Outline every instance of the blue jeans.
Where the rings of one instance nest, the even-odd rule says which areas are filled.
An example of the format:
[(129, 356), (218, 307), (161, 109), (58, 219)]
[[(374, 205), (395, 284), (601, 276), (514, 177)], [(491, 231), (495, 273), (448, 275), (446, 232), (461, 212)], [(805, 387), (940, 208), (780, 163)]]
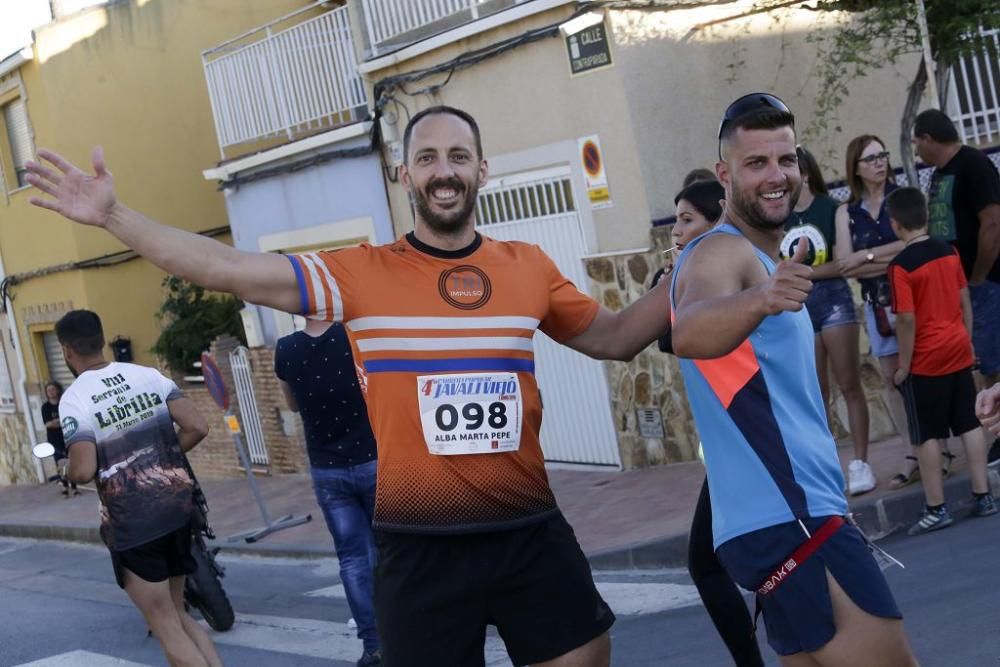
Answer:
[(372, 525), (375, 499), (377, 461), (371, 461), (360, 465), (337, 468), (311, 468), (315, 494), (333, 539), (340, 567), (340, 576), (351, 612), (357, 624), (358, 636), (363, 642), (366, 652), (379, 648), (373, 601), (373, 571), (376, 561), (376, 552), (372, 530)]
[(818, 334), (825, 329), (858, 322), (856, 311), (851, 290), (846, 280), (841, 278), (815, 280), (805, 303), (812, 322), (814, 333)]
[(980, 366), (980, 370), (983, 374), (992, 375), (1000, 374), (1000, 283), (986, 281), (982, 285), (974, 286), (969, 285), (969, 290), (973, 313), (973, 342)]

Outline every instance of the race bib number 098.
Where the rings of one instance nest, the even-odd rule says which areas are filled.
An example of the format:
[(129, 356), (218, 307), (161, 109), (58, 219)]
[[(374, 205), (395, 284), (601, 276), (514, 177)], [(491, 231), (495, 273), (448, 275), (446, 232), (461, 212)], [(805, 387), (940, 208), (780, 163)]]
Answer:
[(519, 382), (516, 373), (494, 374), (460, 374), (417, 376), (417, 386), (422, 428), (429, 452), (436, 455), (483, 454), (517, 451), (520, 442), (522, 415), (522, 403)]

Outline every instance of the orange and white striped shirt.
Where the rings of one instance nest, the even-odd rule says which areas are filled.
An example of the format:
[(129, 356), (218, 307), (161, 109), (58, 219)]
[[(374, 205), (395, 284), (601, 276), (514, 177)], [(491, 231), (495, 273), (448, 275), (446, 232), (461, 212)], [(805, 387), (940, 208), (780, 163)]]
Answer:
[[(506, 529), (542, 520), (558, 510), (547, 479), (539, 438), (542, 409), (534, 373), (533, 335), (539, 329), (561, 343), (587, 330), (600, 306), (566, 279), (540, 247), (520, 242), (503, 242), (480, 236), (466, 250), (444, 251), (422, 244), (412, 233), (394, 243), (290, 256), (300, 287), (303, 314), (316, 319), (343, 321), (351, 336), (380, 456), (374, 527), (390, 532), (461, 533)], [(441, 454), (441, 450), (468, 446), (482, 453)], [(573, 391), (570, 386), (551, 391)]]

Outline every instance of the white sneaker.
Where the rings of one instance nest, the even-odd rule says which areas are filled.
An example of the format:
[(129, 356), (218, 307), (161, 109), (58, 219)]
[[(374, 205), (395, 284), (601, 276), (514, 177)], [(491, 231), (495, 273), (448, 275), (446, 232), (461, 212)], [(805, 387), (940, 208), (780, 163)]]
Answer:
[(876, 485), (876, 480), (869, 463), (859, 460), (853, 460), (849, 462), (848, 475), (848, 491), (850, 495), (859, 495), (870, 491), (874, 489)]

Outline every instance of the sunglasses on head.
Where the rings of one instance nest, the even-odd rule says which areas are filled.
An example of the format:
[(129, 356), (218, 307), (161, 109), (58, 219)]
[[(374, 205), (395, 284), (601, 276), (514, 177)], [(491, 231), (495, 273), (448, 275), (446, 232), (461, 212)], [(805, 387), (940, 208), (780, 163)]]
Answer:
[(858, 159), (858, 162), (862, 162), (871, 165), (883, 161), (888, 161), (890, 155), (890, 151), (883, 151), (878, 153), (872, 154)]
[(791, 114), (789, 109), (782, 100), (775, 96), (767, 93), (752, 93), (743, 96), (732, 102), (726, 110), (720, 123), (718, 134), (720, 141), (728, 124), (741, 117), (751, 113), (771, 109)]
[(791, 114), (790, 110), (780, 98), (767, 93), (753, 93), (743, 96), (731, 103), (723, 115), (718, 129), (719, 151), (720, 160), (722, 159), (721, 146), (722, 137), (729, 123), (749, 114), (770, 109)]

